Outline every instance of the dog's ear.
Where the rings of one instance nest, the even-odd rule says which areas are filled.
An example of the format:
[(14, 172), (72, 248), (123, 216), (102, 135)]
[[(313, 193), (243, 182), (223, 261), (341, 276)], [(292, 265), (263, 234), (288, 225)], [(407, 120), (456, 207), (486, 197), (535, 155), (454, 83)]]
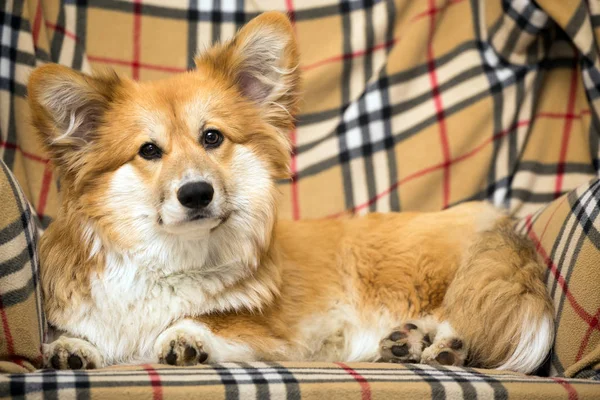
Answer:
[(294, 122), (293, 118), (297, 112), (300, 87), (299, 55), (292, 25), (284, 13), (276, 12), (268, 12), (260, 15), (244, 26), (231, 41), (221, 46), (214, 47), (196, 59), (197, 66), (207, 63), (214, 69), (225, 73), (238, 87), (241, 93), (260, 107), (266, 120), (273, 125), (284, 130), (292, 129)]
[(33, 70), (28, 83), (28, 99), (32, 116), (32, 121), (42, 141), (43, 146), (58, 167), (69, 164), (69, 159), (75, 159), (81, 155), (76, 154), (93, 140), (98, 126), (114, 95), (116, 88), (120, 85), (120, 81), (116, 74), (110, 73), (95, 77), (88, 76), (61, 65), (53, 64), (48, 64)]

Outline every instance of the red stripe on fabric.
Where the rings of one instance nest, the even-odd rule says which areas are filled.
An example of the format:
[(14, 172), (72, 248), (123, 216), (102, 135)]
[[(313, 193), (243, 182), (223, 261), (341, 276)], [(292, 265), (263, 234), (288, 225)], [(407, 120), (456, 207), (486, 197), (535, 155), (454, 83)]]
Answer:
[(23, 150), (20, 146), (0, 140), (0, 147), (8, 149), (13, 150), (19, 151), (24, 157), (35, 161), (43, 163), (47, 163), (49, 160), (38, 156), (32, 153), (27, 152)]
[(293, 0), (286, 0), (286, 7), (289, 17), (290, 20), (295, 29), (296, 18), (295, 14), (295, 10), (293, 2)]
[(578, 396), (577, 392), (573, 386), (567, 381), (561, 378), (555, 377), (551, 378), (559, 384), (564, 387), (568, 394), (568, 400), (577, 400)]
[(6, 345), (9, 356), (14, 356), (14, 343), (8, 319), (4, 305), (2, 300), (2, 296), (0, 294), (0, 315), (2, 320), (2, 324)]
[(393, 46), (399, 39), (396, 38), (388, 42), (379, 44), (368, 49), (363, 50), (359, 50), (349, 54), (345, 54), (332, 57), (318, 61), (314, 63), (302, 66), (301, 68), (304, 72), (321, 66), (329, 63), (336, 62), (366, 55), (382, 49), (387, 49)]
[(53, 24), (49, 22), (46, 22), (45, 25), (49, 28), (62, 33), (64, 35), (72, 39), (77, 42), (81, 42), (80, 38), (73, 33), (67, 30), (65, 27)]
[(427, 10), (418, 14), (410, 20), (412, 22), (416, 21), (424, 17), (430, 16), (435, 14), (447, 7), (447, 6), (457, 4), (462, 2), (465, 0), (450, 0), (446, 2), (442, 8), (439, 8), (435, 6), (431, 7)]
[[(559, 198), (562, 193), (563, 178), (565, 169), (565, 163), (567, 155), (568, 147), (572, 129), (573, 122), (573, 118), (567, 117), (565, 120), (559, 158), (555, 188), (555, 198)], [(574, 63), (572, 71), (570, 85), (569, 96), (566, 115), (569, 116), (574, 115), (574, 111), (576, 98), (578, 77), (579, 76), (576, 63)], [(574, 54), (574, 59), (577, 60), (577, 53)]]
[(291, 194), (292, 212), (292, 216), (294, 220), (299, 220), (300, 218), (299, 196), (298, 189), (297, 161), (296, 146), (297, 141), (296, 138), (297, 131), (295, 129), (291, 131), (292, 152), (291, 163), (291, 171), (292, 175), (291, 186)]
[(34, 18), (34, 21), (32, 29), (32, 36), (33, 40), (34, 48), (37, 48), (38, 39), (41, 26), (42, 16), (42, 5), (41, 7), (42, 0), (38, 0), (38, 1)]
[(598, 326), (600, 315), (600, 309), (598, 309), (598, 310), (594, 316), (594, 317), (583, 338), (575, 360), (576, 362), (580, 361), (587, 346), (592, 333), (594, 329)]
[(140, 42), (141, 38), (141, 21), (142, 17), (141, 12), (141, 0), (134, 0), (134, 10), (133, 33), (133, 51), (132, 74), (132, 78), (135, 80), (139, 80), (139, 75), (140, 67), (139, 69), (141, 48)]
[(153, 392), (153, 400), (163, 400), (163, 394), (162, 385), (159, 374), (157, 372), (151, 365), (146, 364), (142, 366), (148, 374), (150, 380)]
[(38, 204), (37, 212), (40, 219), (43, 218), (46, 206), (47, 199), (51, 184), (52, 180), (52, 171), (50, 163), (46, 163), (44, 171)]
[(335, 364), (341, 367), (356, 380), (359, 384), (361, 388), (361, 396), (362, 400), (369, 400), (372, 398), (370, 386), (367, 380), (361, 375), (353, 369), (344, 363), (340, 362), (336, 362)]
[(439, 127), (439, 134), (443, 157), (443, 196), (442, 209), (447, 208), (450, 202), (450, 173), (451, 157), (447, 134), (447, 129), (444, 110), (439, 90), (435, 62), (435, 58), (433, 48), (433, 41), (434, 37), (436, 20), (435, 16), (438, 11), (435, 6), (435, 0), (429, 0), (430, 10), (430, 20), (429, 35), (427, 47), (427, 63), (433, 99), (436, 111), (437, 120)]
[[(91, 61), (94, 62), (114, 64), (133, 67), (134, 63), (129, 61), (97, 56), (92, 56), (90, 55), (86, 57)], [(177, 73), (184, 72), (187, 70), (184, 68), (155, 65), (151, 64), (139, 63), (136, 65), (140, 68), (168, 72)]]
[[(567, 299), (576, 313), (577, 313), (580, 318), (590, 326), (594, 325), (594, 319), (577, 301), (570, 291), (568, 285), (563, 276), (559, 272), (557, 267), (544, 249), (540, 240), (532, 229), (532, 224), (531, 217), (526, 219), (526, 225), (529, 230), (529, 236), (536, 246), (537, 251), (543, 259), (549, 269), (563, 291)], [(596, 324), (594, 328), (600, 331), (600, 327)]]

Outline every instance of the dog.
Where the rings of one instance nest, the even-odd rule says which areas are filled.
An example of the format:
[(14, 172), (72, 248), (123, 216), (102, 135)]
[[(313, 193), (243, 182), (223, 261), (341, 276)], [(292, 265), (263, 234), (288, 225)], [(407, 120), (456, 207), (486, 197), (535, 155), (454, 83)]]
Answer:
[(162, 80), (138, 83), (109, 72), (89, 76), (52, 63), (33, 70), (27, 87), (32, 120), (42, 144), (60, 178), (62, 201), (59, 213), (40, 240), (41, 281), (47, 318), (54, 331), (44, 347), (45, 366), (57, 369), (91, 369), (113, 365), (152, 362), (183, 366), (214, 362), (281, 361), (404, 362), (494, 368), (531, 373), (543, 363), (554, 341), (553, 309), (543, 282), (544, 268), (532, 244), (514, 232), (511, 217), (484, 202), (468, 202), (437, 213), (403, 212), (320, 220), (286, 221), (277, 219), (278, 180), (289, 178), (290, 144), (286, 134), (293, 128), (301, 91), (299, 57), (292, 26), (284, 14), (268, 11), (249, 22), (228, 42), (213, 47), (196, 56), (196, 69)]

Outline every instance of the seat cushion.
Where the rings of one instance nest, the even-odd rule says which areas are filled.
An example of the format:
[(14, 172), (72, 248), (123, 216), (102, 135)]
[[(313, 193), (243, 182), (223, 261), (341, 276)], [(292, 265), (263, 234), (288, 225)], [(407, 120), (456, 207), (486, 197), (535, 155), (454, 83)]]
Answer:
[(28, 374), (0, 376), (0, 393), (10, 393), (13, 397), (24, 396), (40, 396), (44, 390), (47, 395), (74, 398), (126, 398), (130, 400), (146, 398), (161, 399), (187, 399), (191, 398), (214, 399), (288, 399), (307, 398), (332, 400), (409, 398), (414, 399), (440, 398), (491, 399), (521, 398), (526, 399), (587, 399), (600, 398), (600, 381), (556, 378), (539, 378), (492, 370), (481, 370), (451, 367), (446, 368), (417, 365), (355, 363), (265, 363), (237, 364), (230, 363), (208, 366), (179, 368), (155, 365), (147, 365), (136, 367), (116, 367), (90, 372), (66, 372), (44, 371)]
[(594, 180), (586, 184), (554, 201), (533, 215), (525, 217), (518, 226), (519, 230), (530, 237), (536, 243), (538, 252), (547, 267), (546, 277), (547, 289), (554, 303), (556, 323), (556, 337), (547, 372), (553, 376), (592, 376), (597, 374), (600, 366), (600, 268), (600, 180)]

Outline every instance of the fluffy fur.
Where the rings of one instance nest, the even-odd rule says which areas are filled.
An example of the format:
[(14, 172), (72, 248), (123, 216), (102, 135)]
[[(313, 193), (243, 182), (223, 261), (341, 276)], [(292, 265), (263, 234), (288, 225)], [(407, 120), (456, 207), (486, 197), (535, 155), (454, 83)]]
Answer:
[[(280, 13), (266, 13), (249, 22), (232, 41), (215, 47), (197, 57), (197, 69), (162, 81), (138, 83), (110, 74), (87, 76), (54, 64), (35, 69), (29, 81), (29, 101), (38, 134), (61, 178), (63, 202), (59, 214), (41, 239), (40, 254), (46, 314), (60, 336), (45, 346), (46, 363), (56, 368), (88, 368), (147, 361), (189, 366), (200, 362), (268, 360), (403, 361), (475, 366), (532, 372), (543, 362), (553, 341), (552, 309), (542, 281), (543, 269), (530, 243), (511, 232), (509, 219), (485, 203), (467, 203), (443, 212), (374, 214), (361, 218), (293, 222), (277, 220), (277, 179), (288, 177), (289, 145), (285, 134), (292, 126), (299, 99), (298, 53), (289, 21)], [(210, 182), (215, 192), (201, 219), (194, 219), (175, 195), (183, 184), (200, 181)], [(218, 129), (225, 137), (218, 148), (204, 147), (201, 138), (208, 129)], [(139, 148), (150, 141), (163, 150), (161, 159), (149, 160), (140, 156)]]

